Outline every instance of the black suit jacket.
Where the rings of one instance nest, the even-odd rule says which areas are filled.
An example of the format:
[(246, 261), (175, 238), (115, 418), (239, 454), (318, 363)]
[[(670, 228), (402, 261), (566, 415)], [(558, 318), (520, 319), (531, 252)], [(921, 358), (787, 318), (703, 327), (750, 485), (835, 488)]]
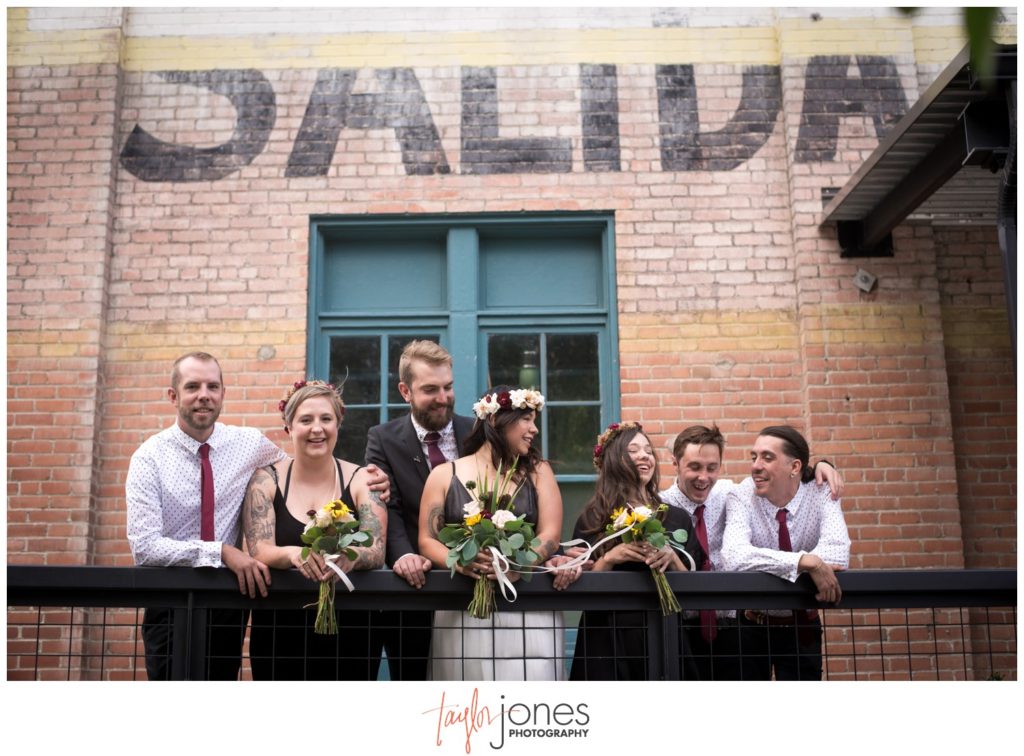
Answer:
[[(376, 464), (390, 479), (390, 499), (388, 503), (388, 521), (386, 545), (386, 561), (388, 566), (393, 566), (395, 560), (407, 553), (418, 553), (418, 532), (420, 499), (430, 470), (409, 415), (370, 428), (368, 433), (365, 460), (367, 464)], [(474, 424), (474, 418), (454, 415), (453, 424), (458, 453), (462, 455), (464, 442)]]

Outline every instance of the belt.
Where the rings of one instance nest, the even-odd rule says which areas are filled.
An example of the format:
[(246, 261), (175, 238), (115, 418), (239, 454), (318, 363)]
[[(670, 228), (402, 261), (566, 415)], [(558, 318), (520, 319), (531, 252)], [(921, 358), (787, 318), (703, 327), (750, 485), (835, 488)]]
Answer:
[(778, 616), (772, 615), (760, 611), (746, 610), (742, 613), (745, 620), (754, 624), (770, 626), (796, 626), (799, 641), (801, 645), (806, 645), (814, 640), (815, 634), (814, 623), (819, 619), (818, 610), (794, 610), (785, 615)]

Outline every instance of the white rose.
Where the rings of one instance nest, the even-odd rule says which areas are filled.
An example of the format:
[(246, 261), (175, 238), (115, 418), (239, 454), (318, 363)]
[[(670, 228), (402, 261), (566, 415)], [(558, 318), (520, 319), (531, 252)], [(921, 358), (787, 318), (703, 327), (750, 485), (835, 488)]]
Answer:
[(317, 527), (324, 528), (328, 527), (333, 521), (333, 517), (330, 511), (325, 509), (317, 510), (315, 517), (315, 524)]
[(642, 505), (634, 508), (634, 512), (638, 521), (642, 522), (654, 515), (653, 511), (647, 506)]
[(497, 401), (496, 395), (487, 395), (473, 405), (474, 412), (479, 419), (484, 419), (490, 415), (498, 411), (500, 407)]
[(503, 529), (506, 524), (517, 519), (516, 515), (511, 510), (499, 510), (493, 514), (491, 519), (496, 528)]
[(512, 408), (521, 409), (525, 409), (527, 406), (527, 390), (521, 389), (515, 389), (510, 392), (510, 400)]
[(481, 507), (479, 502), (474, 499), (464, 505), (464, 517), (470, 517), (481, 513)]

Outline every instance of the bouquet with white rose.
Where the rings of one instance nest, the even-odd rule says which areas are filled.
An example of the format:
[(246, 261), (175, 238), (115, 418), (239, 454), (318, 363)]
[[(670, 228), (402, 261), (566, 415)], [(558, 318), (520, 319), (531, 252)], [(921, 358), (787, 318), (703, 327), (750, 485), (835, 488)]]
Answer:
[[(669, 533), (657, 515), (667, 511), (667, 505), (661, 504), (656, 511), (645, 505), (634, 506), (628, 504), (613, 511), (605, 532), (610, 535), (621, 533), (623, 543), (645, 542), (660, 550), (668, 544), (692, 560), (682, 547), (687, 538), (687, 531), (681, 528)], [(652, 568), (651, 572), (655, 582), (663, 615), (668, 615), (680, 612), (681, 608), (664, 575), (661, 571)]]
[[(513, 481), (518, 463), (518, 458), (503, 475), (500, 463), (493, 482), (486, 477), (465, 485), (473, 498), (464, 506), (462, 523), (445, 524), (438, 535), (439, 540), (449, 548), (446, 564), (454, 575), (456, 565), (467, 567), (472, 564), (479, 554), (491, 550), (498, 575), (506, 580), (498, 554), (519, 567), (530, 567), (539, 559), (536, 550), (540, 545), (532, 524), (512, 511), (513, 502), (522, 484), (515, 486)], [(475, 581), (473, 597), (468, 607), (470, 615), (479, 619), (487, 619), (496, 606), (493, 581), (482, 578)]]
[[(332, 561), (342, 554), (352, 562), (358, 555), (351, 546), (371, 546), (373, 538), (369, 532), (359, 530), (359, 523), (343, 501), (333, 500), (319, 510), (310, 510), (307, 514), (310, 519), (301, 535), (304, 546), (301, 553), (302, 558), (306, 559), (312, 551), (324, 557), (326, 561)], [(337, 627), (335, 608), (335, 585), (332, 579), (320, 583), (314, 631), (319, 634), (337, 634)]]

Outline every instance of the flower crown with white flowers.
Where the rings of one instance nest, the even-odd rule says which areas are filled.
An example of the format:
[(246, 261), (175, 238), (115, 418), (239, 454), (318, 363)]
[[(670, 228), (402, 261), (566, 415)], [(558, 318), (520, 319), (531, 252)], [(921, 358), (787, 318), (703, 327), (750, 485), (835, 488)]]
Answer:
[(473, 405), (473, 410), (477, 418), (483, 420), (501, 410), (509, 410), (513, 409), (541, 411), (545, 403), (545, 398), (541, 393), (533, 389), (514, 389), (512, 390), (485, 394), (480, 400)]

